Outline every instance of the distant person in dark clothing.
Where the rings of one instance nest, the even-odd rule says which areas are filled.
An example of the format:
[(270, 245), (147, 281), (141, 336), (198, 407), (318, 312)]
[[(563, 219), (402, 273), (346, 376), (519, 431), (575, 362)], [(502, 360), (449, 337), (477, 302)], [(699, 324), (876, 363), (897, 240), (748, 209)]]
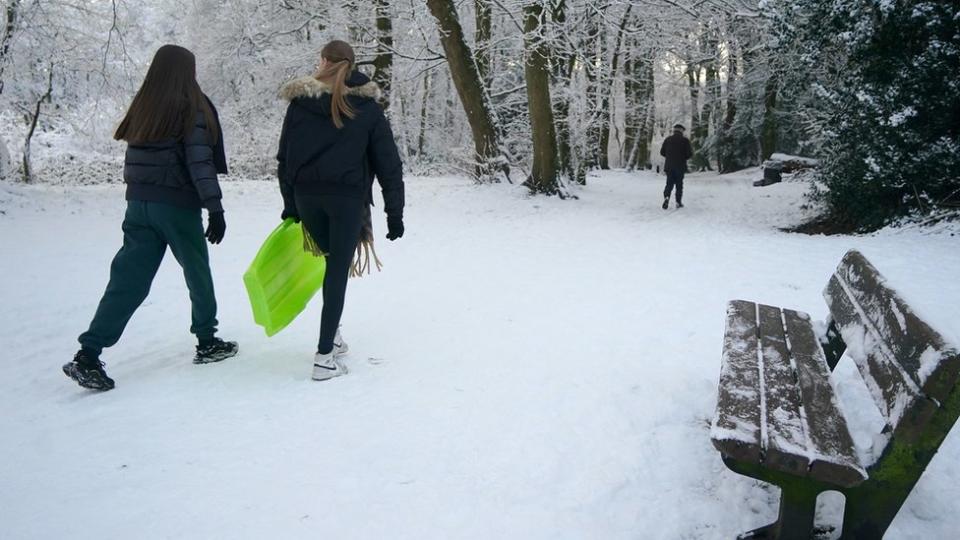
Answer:
[(664, 200), (662, 206), (664, 210), (668, 209), (671, 192), (676, 186), (676, 208), (682, 208), (683, 184), (684, 175), (687, 168), (686, 161), (693, 156), (691, 143), (684, 135), (685, 127), (677, 123), (673, 128), (673, 134), (665, 139), (660, 150), (660, 155), (665, 157), (664, 169), (666, 173), (666, 184), (664, 192)]
[[(143, 83), (114, 135), (115, 139), (127, 142), (123, 176), (126, 184), (127, 210), (122, 224), (123, 244), (111, 263), (109, 282), (88, 330), (79, 337), (81, 349), (70, 363), (63, 366), (64, 373), (84, 388), (103, 391), (114, 388), (114, 382), (105, 372), (99, 357), (103, 349), (117, 343), (130, 318), (145, 299), (168, 247), (182, 268), (192, 304), (192, 332), (198, 339), (194, 364), (218, 362), (238, 353), (238, 343), (217, 338), (217, 307), (206, 242), (217, 245), (223, 240), (226, 226), (217, 175), (227, 172), (222, 136), (216, 110), (201, 90), (195, 78), (195, 57), (189, 50), (173, 45), (165, 45), (156, 52)], [(208, 226), (204, 232), (201, 209), (207, 210)]]
[(347, 282), (352, 268), (359, 274), (366, 266), (358, 249), (370, 254), (373, 242), (370, 209), (374, 176), (380, 183), (387, 220), (387, 238), (392, 241), (403, 236), (404, 185), (401, 159), (388, 121), (378, 101), (380, 91), (378, 85), (356, 69), (355, 54), (350, 44), (335, 40), (323, 47), (315, 74), (287, 82), (281, 89), (281, 96), (290, 102), (282, 128), (278, 154), (278, 174), (284, 209), (281, 217), (299, 220), (316, 249), (326, 257), (326, 268), (322, 290), (323, 302), (319, 337), (312, 378), (321, 381), (346, 374), (347, 369), (340, 359), (349, 350), (338, 329), (344, 305)]

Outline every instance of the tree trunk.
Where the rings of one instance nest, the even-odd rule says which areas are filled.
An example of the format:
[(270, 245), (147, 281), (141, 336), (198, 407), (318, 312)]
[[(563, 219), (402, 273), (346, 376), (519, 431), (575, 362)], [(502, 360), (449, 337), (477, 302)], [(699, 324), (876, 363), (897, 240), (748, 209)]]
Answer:
[(689, 64), (687, 68), (687, 75), (691, 104), (691, 115), (690, 138), (691, 144), (694, 154), (694, 167), (696, 167), (696, 157), (699, 152), (701, 143), (699, 137), (701, 132), (700, 123), (700, 109), (699, 105), (700, 85), (700, 65)]
[[(565, 41), (566, 48), (561, 52), (553, 52), (553, 77), (555, 85), (563, 85), (563, 92), (560, 98), (555, 102), (555, 118), (560, 175), (571, 179), (575, 176), (573, 164), (569, 115), (571, 102), (572, 78), (576, 60), (575, 53), (576, 48), (569, 41)], [(553, 5), (552, 16), (554, 24), (562, 28), (566, 22), (566, 5), (565, 0), (559, 0)]]
[(778, 87), (778, 81), (775, 73), (771, 73), (766, 83), (764, 91), (764, 115), (761, 136), (761, 161), (766, 160), (776, 151), (778, 132), (778, 126), (776, 114), (776, 110)]
[(417, 155), (421, 160), (425, 152), (426, 140), (426, 135), (429, 113), (428, 107), (431, 90), (431, 75), (429, 71), (424, 75), (423, 90), (423, 95), (421, 105), (419, 133), (417, 147)]
[(490, 40), (492, 36), (492, 9), (490, 0), (475, 0), (475, 8), (476, 30), (475, 34), (476, 60), (477, 67), (480, 78), (485, 88), (489, 90), (491, 81), (490, 78)]
[(475, 174), (479, 181), (492, 180), (502, 173), (509, 181), (509, 168), (500, 148), (497, 125), (494, 113), (488, 101), (480, 75), (471, 50), (465, 41), (454, 2), (450, 0), (427, 0), (428, 7), (438, 23), (443, 47), (452, 78), (472, 131), (475, 146), (476, 162)]
[(43, 102), (50, 100), (52, 93), (53, 64), (48, 66), (49, 71), (48, 76), (48, 84), (45, 93), (39, 97), (35, 105), (28, 132), (25, 138), (22, 163), (23, 181), (26, 183), (31, 183), (33, 179), (31, 165), (31, 143), (40, 115)]
[(10, 45), (16, 26), (17, 16), (19, 8), (20, 0), (10, 0), (7, 4), (5, 10), (5, 21), (3, 35), (0, 41), (0, 94), (3, 93), (5, 83), (3, 73), (9, 51)]
[(380, 87), (382, 91), (382, 104), (385, 110), (389, 107), (392, 88), (393, 44), (392, 31), (392, 22), (390, 10), (390, 0), (375, 0), (376, 23), (377, 33), (377, 53), (373, 63), (375, 69), (372, 78)]
[[(712, 170), (708, 140), (709, 140), (712, 123), (716, 121), (714, 113), (720, 98), (720, 84), (717, 64), (715, 58), (706, 61), (704, 76), (705, 85), (704, 90), (705, 101), (700, 121), (700, 133), (698, 137), (701, 144), (697, 164), (700, 170)], [(713, 47), (714, 54), (718, 54), (717, 48)]]
[(627, 6), (619, 26), (611, 59), (610, 69), (603, 79), (600, 87), (602, 94), (601, 102), (600, 133), (598, 144), (599, 160), (599, 167), (604, 170), (609, 169), (609, 152), (611, 121), (612, 114), (611, 107), (613, 86), (619, 69), (619, 56), (625, 31), (633, 5)]
[(559, 194), (557, 147), (555, 127), (550, 94), (549, 48), (542, 35), (544, 11), (542, 3), (534, 2), (523, 7), (524, 19), (524, 38), (526, 54), (525, 69), (529, 114), (531, 124), (533, 148), (533, 164), (531, 174), (526, 183), (533, 193)]
[(727, 46), (728, 54), (728, 72), (726, 88), (726, 96), (725, 113), (718, 138), (718, 152), (719, 168), (721, 173), (729, 173), (736, 169), (733, 147), (733, 136), (732, 131), (737, 112), (736, 103), (736, 92), (740, 74), (738, 70), (734, 43), (729, 41)]
[(12, 177), (12, 162), (6, 142), (4, 138), (0, 135), (0, 180), (7, 179), (8, 177)]
[(583, 158), (578, 165), (576, 173), (576, 181), (582, 185), (586, 184), (587, 171), (599, 166), (599, 153), (594, 141), (598, 141), (600, 136), (599, 121), (601, 106), (600, 73), (604, 60), (602, 43), (605, 39), (605, 26), (601, 24), (599, 13), (595, 10), (590, 10), (586, 16), (586, 29), (582, 48), (583, 54), (582, 58), (585, 69), (587, 103), (591, 110), (586, 122), (586, 136), (587, 144), (583, 152)]
[(654, 102), (653, 69), (652, 50), (638, 50), (634, 45), (633, 52), (626, 61), (624, 72), (626, 110), (625, 133), (623, 152), (623, 162), (629, 170), (646, 167), (649, 161), (649, 145), (652, 134), (652, 126)]

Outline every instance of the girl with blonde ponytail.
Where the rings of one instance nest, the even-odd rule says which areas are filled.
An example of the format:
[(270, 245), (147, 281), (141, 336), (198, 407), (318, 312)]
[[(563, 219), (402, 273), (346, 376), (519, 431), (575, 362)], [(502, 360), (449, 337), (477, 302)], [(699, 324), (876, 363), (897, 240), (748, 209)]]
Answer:
[(278, 175), (284, 206), (281, 218), (302, 222), (307, 241), (305, 248), (326, 259), (320, 334), (313, 370), (313, 380), (325, 380), (347, 373), (342, 360), (348, 349), (339, 332), (347, 282), (352, 270), (355, 276), (370, 269), (370, 254), (379, 268), (379, 263), (374, 252), (370, 206), (373, 202), (372, 189), (374, 176), (380, 184), (387, 218), (387, 238), (392, 241), (403, 236), (404, 187), (401, 162), (388, 120), (379, 104), (380, 88), (357, 69), (353, 48), (344, 41), (332, 41), (322, 48), (314, 74), (292, 80), (282, 86), (280, 96), (289, 102), (281, 133), (278, 155)]

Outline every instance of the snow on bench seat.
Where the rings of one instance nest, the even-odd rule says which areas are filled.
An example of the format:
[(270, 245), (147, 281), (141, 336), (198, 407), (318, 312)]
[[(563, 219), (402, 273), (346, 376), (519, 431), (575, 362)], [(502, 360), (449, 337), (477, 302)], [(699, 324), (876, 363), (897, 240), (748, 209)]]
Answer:
[(815, 335), (809, 316), (799, 312), (742, 301), (734, 301), (729, 304), (716, 415), (711, 431), (712, 444), (725, 456), (740, 461), (762, 464), (768, 468), (845, 487), (852, 487), (864, 481), (868, 476), (857, 457), (845, 418), (838, 405), (825, 356)]

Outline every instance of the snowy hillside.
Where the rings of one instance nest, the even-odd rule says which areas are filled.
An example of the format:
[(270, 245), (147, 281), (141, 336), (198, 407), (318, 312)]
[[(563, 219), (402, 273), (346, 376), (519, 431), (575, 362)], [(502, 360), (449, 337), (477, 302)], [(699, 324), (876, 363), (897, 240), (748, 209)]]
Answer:
[[(135, 315), (120, 344), (102, 356), (118, 388), (101, 394), (82, 391), (59, 371), (74, 353), (106, 282), (111, 257), (120, 246), (124, 188), (114, 185), (81, 187), (0, 185), (1, 342), (5, 353), (0, 361), (0, 538), (308, 538), (725, 539), (775, 519), (777, 490), (727, 471), (709, 440), (720, 360), (726, 301), (740, 297), (825, 315), (822, 287), (846, 249), (859, 248), (947, 337), (960, 337), (960, 239), (955, 228), (890, 230), (866, 237), (816, 237), (779, 231), (803, 221), (802, 184), (750, 187), (751, 176), (689, 175), (683, 210), (660, 210), (660, 176), (615, 172), (592, 178), (575, 201), (530, 197), (519, 186), (475, 186), (467, 179), (410, 178), (407, 189), (406, 237), (386, 243), (381, 209), (375, 207), (375, 228), (384, 272), (350, 282), (342, 329), (351, 347), (349, 376), (321, 384), (308, 380), (320, 314), (319, 299), (283, 333), (269, 339), (253, 324), (241, 277), (263, 238), (279, 222), (280, 198), (271, 182), (224, 182), (227, 238), (211, 251), (223, 337), (240, 341), (241, 355), (218, 365), (193, 366), (188, 296), (178, 266), (168, 254), (146, 303)], [(955, 427), (886, 537), (892, 539), (948, 538), (960, 528), (960, 430)], [(838, 369), (843, 405), (856, 409), (860, 451), (869, 452), (876, 416), (849, 358)]]

